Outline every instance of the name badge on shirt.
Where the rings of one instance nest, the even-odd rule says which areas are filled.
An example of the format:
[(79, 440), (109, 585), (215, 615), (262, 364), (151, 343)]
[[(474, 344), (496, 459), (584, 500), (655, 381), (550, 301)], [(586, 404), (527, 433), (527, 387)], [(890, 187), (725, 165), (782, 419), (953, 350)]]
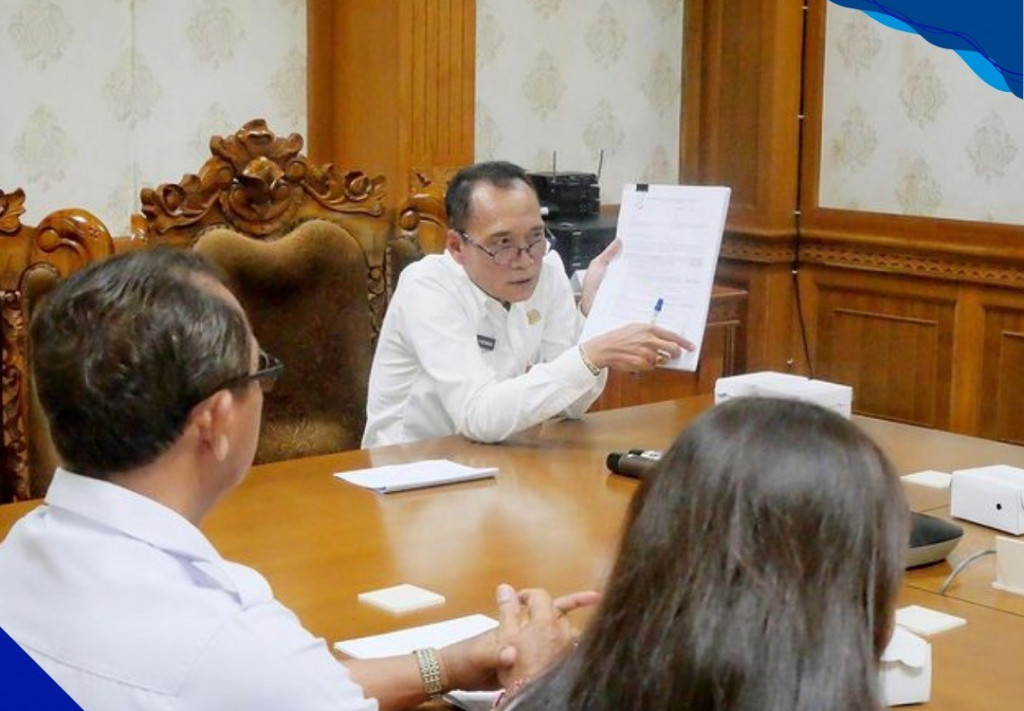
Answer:
[(528, 324), (533, 325), (537, 323), (541, 320), (541, 316), (540, 312), (536, 309), (530, 309), (526, 314)]
[(496, 344), (496, 338), (478, 334), (477, 339), (478, 345), (482, 350), (493, 351)]

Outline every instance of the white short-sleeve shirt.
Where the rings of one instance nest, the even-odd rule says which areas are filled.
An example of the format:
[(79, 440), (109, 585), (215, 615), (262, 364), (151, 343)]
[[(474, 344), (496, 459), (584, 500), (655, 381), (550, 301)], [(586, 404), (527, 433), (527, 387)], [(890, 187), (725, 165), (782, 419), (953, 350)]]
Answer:
[(196, 527), (171, 509), (118, 485), (58, 470), (48, 491), (45, 504), (18, 521), (0, 547), (0, 626), (86, 711), (166, 710), (171, 711), (313, 711), (373, 711), (378, 705), (362, 693), (324, 643), (305, 630), (293, 613), (276, 601), (266, 580), (252, 569), (224, 560)]
[(605, 384), (605, 374), (595, 377), (585, 365), (576, 346), (584, 320), (578, 310), (559, 255), (552, 251), (545, 257), (536, 289), (530, 299), (505, 306), (478, 288), (449, 253), (426, 256), (404, 270), (384, 320), (370, 375), (364, 448), (459, 433), (477, 441), (494, 442), (560, 414), (580, 417), (600, 394)]

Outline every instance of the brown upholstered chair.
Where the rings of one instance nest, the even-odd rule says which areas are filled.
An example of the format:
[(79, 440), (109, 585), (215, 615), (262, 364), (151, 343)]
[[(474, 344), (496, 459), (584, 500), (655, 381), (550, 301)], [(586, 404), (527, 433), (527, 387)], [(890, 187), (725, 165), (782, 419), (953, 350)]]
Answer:
[(73, 209), (54, 212), (34, 227), (22, 223), (24, 192), (20, 189), (8, 194), (0, 190), (0, 256), (3, 266), (0, 272), (0, 323), (2, 327), (2, 424), (3, 428), (2, 469), (0, 473), (0, 502), (43, 496), (59, 461), (49, 434), (48, 425), (39, 405), (30, 373), (31, 345), (27, 338), (28, 323), (35, 308), (60, 279), (89, 263), (109, 256), (115, 250), (107, 228), (94, 216), (85, 210)]
[(297, 134), (279, 138), (259, 119), (249, 122), (231, 136), (211, 138), (211, 156), (195, 175), (185, 175), (180, 182), (141, 191), (142, 214), (133, 216), (130, 248), (164, 244), (195, 249), (218, 263), (227, 272), (230, 288), (240, 301), (262, 346), (287, 363), (283, 376), (265, 401), (257, 463), (357, 448), (364, 428), (367, 383), (373, 352), (389, 294), (392, 269), (420, 254), (414, 230), (396, 230), (394, 216), (385, 210), (383, 178), (309, 164), (301, 152), (304, 140)]

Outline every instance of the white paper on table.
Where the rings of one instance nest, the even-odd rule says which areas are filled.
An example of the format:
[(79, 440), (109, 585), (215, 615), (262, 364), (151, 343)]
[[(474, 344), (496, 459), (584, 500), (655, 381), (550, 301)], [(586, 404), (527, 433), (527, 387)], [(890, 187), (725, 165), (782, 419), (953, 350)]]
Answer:
[(662, 308), (657, 317), (658, 325), (680, 334), (695, 345), (695, 349), (661, 366), (678, 370), (696, 371), (709, 309), (712, 289), (731, 191), (729, 187), (626, 184), (623, 189), (616, 235), (622, 242), (622, 250), (608, 267), (589, 314), (581, 337), (583, 341), (630, 323), (651, 321), (656, 303), (662, 299)]
[(369, 659), (408, 654), (417, 649), (429, 647), (440, 648), (471, 637), (497, 627), (498, 621), (485, 615), (477, 614), (431, 624), (399, 630), (394, 632), (336, 642), (334, 649), (356, 659)]
[[(353, 658), (368, 659), (408, 654), (416, 649), (428, 647), (440, 648), (498, 627), (498, 621), (484, 615), (477, 614), (384, 634), (335, 642), (334, 649)], [(454, 690), (444, 695), (445, 700), (459, 707), (473, 711), (491, 708), (498, 692), (486, 692)]]
[(437, 459), (394, 465), (390, 465), (336, 473), (335, 477), (361, 487), (368, 488), (381, 493), (387, 493), (494, 477), (498, 470), (494, 467), (471, 467), (443, 459)]

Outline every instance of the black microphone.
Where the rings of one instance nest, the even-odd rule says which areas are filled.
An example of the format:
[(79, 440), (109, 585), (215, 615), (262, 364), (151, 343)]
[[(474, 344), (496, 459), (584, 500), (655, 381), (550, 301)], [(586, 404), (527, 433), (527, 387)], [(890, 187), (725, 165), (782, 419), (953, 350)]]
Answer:
[(662, 456), (661, 451), (633, 449), (626, 452), (610, 452), (606, 459), (606, 466), (611, 472), (621, 475), (636, 478), (644, 478), (656, 467)]

